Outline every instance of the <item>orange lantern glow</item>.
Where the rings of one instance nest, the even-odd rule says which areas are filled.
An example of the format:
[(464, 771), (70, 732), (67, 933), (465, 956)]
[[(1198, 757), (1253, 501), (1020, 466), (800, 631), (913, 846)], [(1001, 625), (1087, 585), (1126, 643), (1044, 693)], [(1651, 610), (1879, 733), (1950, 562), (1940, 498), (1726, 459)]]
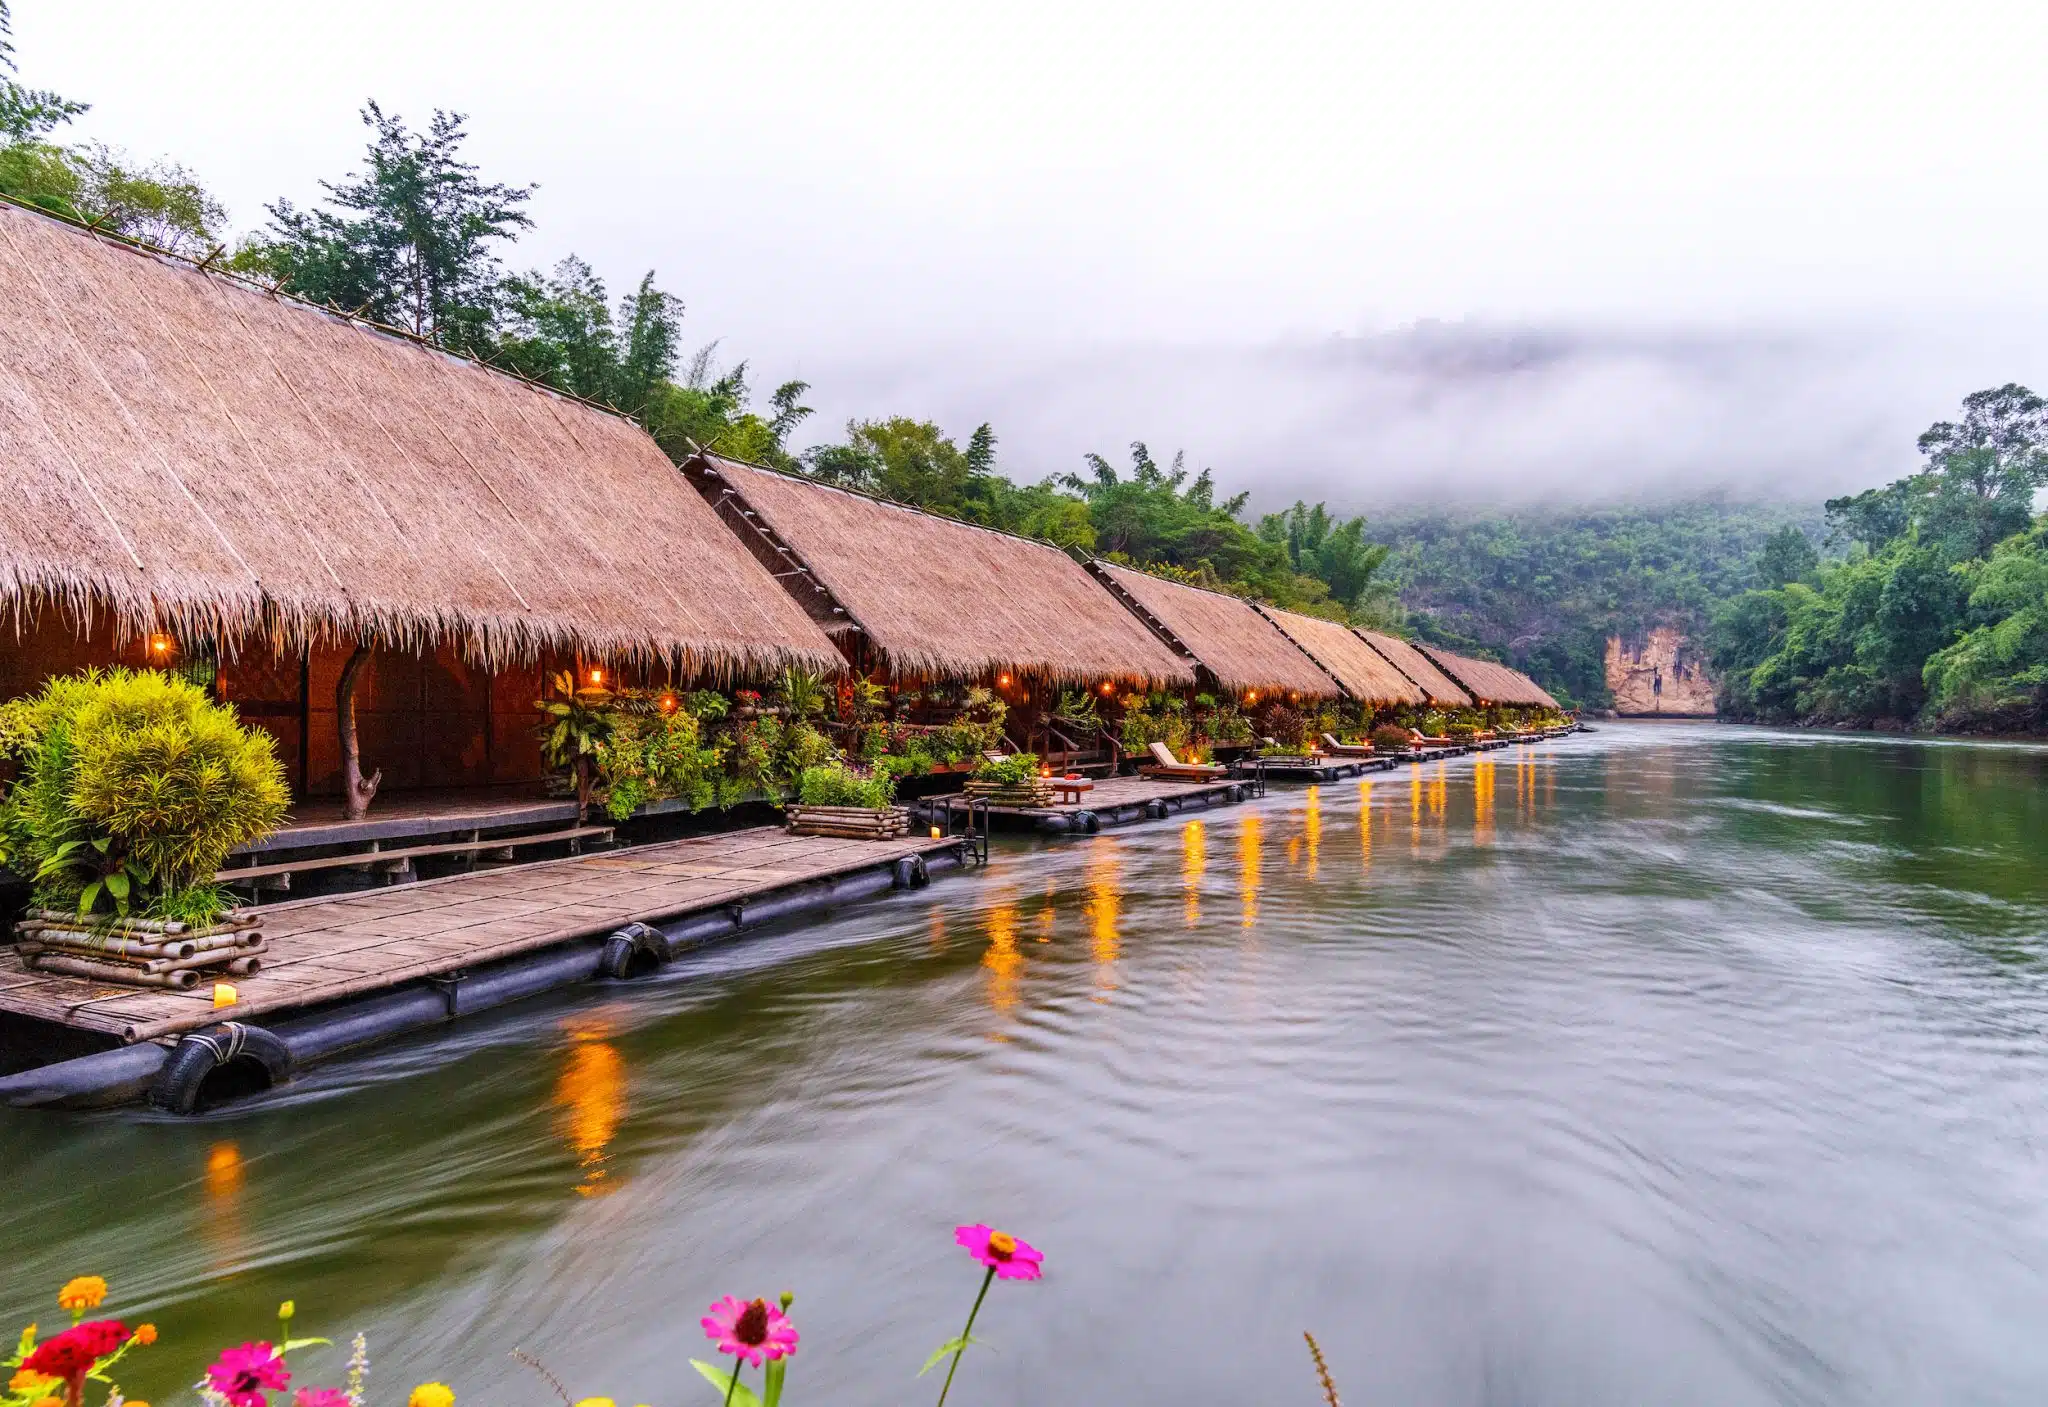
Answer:
[(1114, 692), (1114, 685), (1112, 681), (1104, 681), (1100, 687), (1100, 692), (1105, 696), (1111, 696)]
[(1245, 701), (1248, 704), (1255, 704), (1258, 699), (1258, 694), (1256, 690), (1246, 692)]
[(1007, 673), (999, 674), (998, 681), (999, 686), (1006, 688), (1010, 686), (1012, 682), (1012, 676)]
[(660, 711), (665, 714), (672, 714), (679, 706), (679, 701), (673, 693), (664, 693), (659, 702)]
[(152, 655), (158, 658), (165, 658), (172, 652), (173, 642), (169, 636), (162, 634), (151, 635), (149, 642), (149, 648)]
[(594, 666), (589, 672), (589, 681), (592, 686), (598, 686), (603, 683), (604, 673), (602, 669)]

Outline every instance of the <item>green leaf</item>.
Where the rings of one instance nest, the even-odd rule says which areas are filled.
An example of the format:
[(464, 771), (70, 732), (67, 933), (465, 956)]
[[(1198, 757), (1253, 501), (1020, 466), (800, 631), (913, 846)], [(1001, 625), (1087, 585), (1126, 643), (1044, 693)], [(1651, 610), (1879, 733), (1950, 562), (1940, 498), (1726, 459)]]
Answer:
[(118, 872), (105, 876), (104, 882), (107, 889), (119, 901), (125, 901), (129, 896), (131, 885), (127, 874)]
[(85, 915), (91, 912), (102, 888), (101, 881), (95, 880), (84, 888), (80, 897), (78, 911), (79, 915)]
[[(733, 1372), (693, 1358), (690, 1364), (713, 1386), (722, 1402), (732, 1382)], [(759, 1399), (743, 1382), (732, 1392), (731, 1399), (732, 1407), (763, 1407)]]
[(949, 1340), (934, 1351), (919, 1371), (918, 1376), (922, 1377), (947, 1358), (971, 1345), (982, 1341), (963, 1335)]
[(324, 1338), (313, 1337), (309, 1338), (287, 1340), (276, 1351), (281, 1355), (302, 1348), (317, 1346), (331, 1346), (331, 1340)]

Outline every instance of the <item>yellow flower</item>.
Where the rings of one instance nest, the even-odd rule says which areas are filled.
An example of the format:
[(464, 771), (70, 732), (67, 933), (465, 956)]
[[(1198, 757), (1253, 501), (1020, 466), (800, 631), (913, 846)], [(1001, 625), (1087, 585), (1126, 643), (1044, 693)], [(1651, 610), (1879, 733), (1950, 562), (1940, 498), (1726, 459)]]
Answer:
[(608, 1398), (595, 1397), (579, 1400), (574, 1407), (616, 1407), (615, 1400)]
[[(133, 1335), (133, 1342), (139, 1346), (147, 1346), (155, 1342), (158, 1336), (158, 1332), (154, 1323), (143, 1323), (137, 1327)], [(136, 1407), (133, 1403), (129, 1407)]]
[(455, 1395), (451, 1389), (444, 1384), (435, 1382), (418, 1385), (408, 1397), (407, 1407), (453, 1407)]
[(11, 1395), (22, 1395), (44, 1384), (56, 1384), (58, 1379), (22, 1369), (16, 1372), (9, 1381), (8, 1390)]
[(107, 1282), (101, 1276), (92, 1275), (73, 1278), (59, 1290), (58, 1301), (60, 1308), (73, 1312), (97, 1308), (104, 1300), (107, 1293)]

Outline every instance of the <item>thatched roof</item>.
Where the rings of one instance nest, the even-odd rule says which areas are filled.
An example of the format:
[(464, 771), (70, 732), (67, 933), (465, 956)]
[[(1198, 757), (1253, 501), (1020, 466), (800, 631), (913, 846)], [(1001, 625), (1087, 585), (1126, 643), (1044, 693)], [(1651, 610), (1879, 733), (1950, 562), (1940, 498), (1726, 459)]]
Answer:
[(1355, 634), (1342, 624), (1262, 605), (1259, 609), (1342, 685), (1345, 692), (1356, 701), (1367, 705), (1418, 704), (1426, 701), (1422, 690)]
[(1481, 703), (1557, 708), (1557, 701), (1526, 675), (1505, 665), (1458, 655), (1434, 646), (1421, 646), (1424, 652)]
[(1359, 634), (1402, 673), (1422, 688), (1430, 704), (1451, 707), (1470, 707), (1473, 701), (1470, 695), (1413, 645), (1396, 637), (1368, 630), (1358, 630)]
[(0, 596), (18, 620), (52, 604), (79, 616), (110, 610), (124, 633), (160, 628), (233, 640), (258, 631), (293, 646), (318, 638), (369, 639), (404, 648), (450, 639), (481, 662), (556, 650), (674, 662), (689, 672), (840, 666), (829, 641), (691, 491), (650, 438), (628, 420), (428, 347), (17, 207), (0, 207)]
[(1119, 679), (1162, 685), (1193, 683), (1194, 670), (1057, 547), (942, 517), (780, 472), (705, 454), (685, 467), (709, 501), (752, 516), (761, 549), (788, 563), (784, 583), (809, 603), (822, 590), (865, 636), (883, 665), (900, 674), (972, 677), (1005, 669), (1069, 682)]
[(1107, 562), (1094, 561), (1088, 567), (1121, 601), (1176, 640), (1229, 691), (1292, 692), (1311, 698), (1336, 697), (1340, 686), (1267, 618), (1242, 598), (1167, 580)]

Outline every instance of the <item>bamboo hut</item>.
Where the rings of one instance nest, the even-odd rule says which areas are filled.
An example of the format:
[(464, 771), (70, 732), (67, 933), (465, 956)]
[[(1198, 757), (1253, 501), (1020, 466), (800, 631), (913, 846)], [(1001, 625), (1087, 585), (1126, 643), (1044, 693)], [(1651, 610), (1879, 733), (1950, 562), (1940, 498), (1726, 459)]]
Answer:
[(1361, 706), (1372, 708), (1425, 703), (1425, 692), (1356, 634), (1339, 623), (1263, 605), (1259, 611), (1337, 681), (1346, 696)]
[(1337, 681), (1251, 603), (1239, 597), (1168, 580), (1096, 559), (1086, 565), (1099, 581), (1164, 640), (1196, 661), (1221, 690), (1254, 704), (1262, 697), (1289, 697), (1316, 700), (1336, 698), (1341, 691)]
[(757, 674), (786, 665), (837, 668), (833, 645), (689, 489), (650, 438), (625, 418), (364, 323), (22, 208), (0, 204), (0, 456), (8, 491), (0, 505), (0, 601), (16, 636), (0, 670), (0, 697), (32, 688), (50, 673), (99, 662), (218, 664), (218, 688), (276, 736), (302, 796), (344, 786), (346, 721), (361, 693), (366, 755), (391, 757), (393, 787), (528, 779), (539, 774), (531, 711), (543, 667), (605, 661), (682, 677)]
[(1420, 650), (1471, 694), (1475, 702), (1483, 707), (1499, 706), (1559, 709), (1557, 701), (1525, 674), (1505, 665), (1455, 654), (1434, 646), (1420, 646)]
[(1473, 698), (1414, 645), (1397, 637), (1369, 630), (1357, 630), (1358, 634), (1400, 672), (1419, 686), (1432, 706), (1452, 708), (1470, 708), (1474, 702)]
[(838, 643), (856, 669), (912, 678), (1021, 681), (1028, 676), (1054, 684), (1100, 687), (1191, 685), (1194, 667), (1101, 589), (1079, 563), (1049, 544), (972, 525), (825, 484), (706, 454), (686, 464), (685, 472), (722, 516)]

